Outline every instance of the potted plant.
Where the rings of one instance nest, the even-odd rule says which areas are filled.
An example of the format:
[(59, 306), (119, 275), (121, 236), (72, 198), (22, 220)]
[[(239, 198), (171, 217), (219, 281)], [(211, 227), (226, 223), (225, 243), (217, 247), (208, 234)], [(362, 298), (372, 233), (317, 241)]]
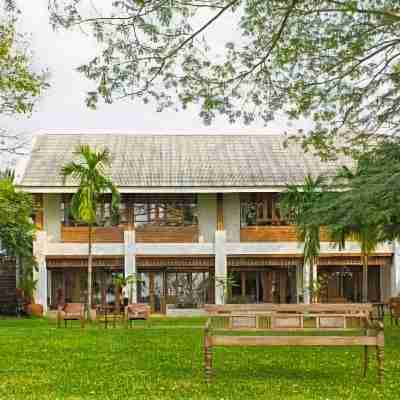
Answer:
[(36, 288), (37, 284), (37, 280), (34, 279), (31, 273), (27, 272), (23, 275), (21, 280), (19, 288), (23, 294), (24, 304), (25, 310), (28, 315), (43, 316), (43, 305), (34, 303), (34, 295)]

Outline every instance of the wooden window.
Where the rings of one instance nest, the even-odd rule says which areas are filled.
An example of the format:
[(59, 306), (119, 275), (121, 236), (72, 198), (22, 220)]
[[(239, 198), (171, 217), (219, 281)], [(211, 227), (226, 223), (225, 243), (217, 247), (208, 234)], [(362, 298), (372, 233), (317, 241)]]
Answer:
[(197, 225), (198, 223), (197, 210), (197, 200), (196, 196), (190, 195), (174, 196), (176, 195), (154, 196), (136, 195), (134, 202), (134, 214), (136, 226), (152, 225), (159, 226), (180, 226)]
[(279, 193), (252, 193), (250, 194), (243, 194), (241, 197), (241, 227), (258, 226), (283, 225), (287, 225), (287, 222), (281, 219), (278, 205), (279, 201)]
[[(115, 226), (119, 224), (119, 215), (113, 215), (111, 211), (111, 196), (103, 195), (99, 201), (96, 211), (96, 222), (93, 226), (106, 227)], [(64, 194), (61, 201), (60, 208), (61, 222), (63, 226), (86, 226), (86, 224), (82, 222), (75, 219), (72, 213), (71, 207), (72, 195)]]
[[(189, 226), (198, 224), (197, 197), (193, 195), (133, 195), (123, 194), (119, 206), (119, 212), (117, 216), (113, 216), (111, 210), (111, 196), (105, 195), (101, 198), (96, 211), (97, 220), (95, 226), (106, 227), (129, 224), (135, 222), (137, 226), (151, 225), (160, 226)], [(71, 210), (71, 203), (72, 195), (67, 194), (62, 197), (61, 206), (61, 221), (63, 226), (85, 226), (82, 222), (74, 220)]]

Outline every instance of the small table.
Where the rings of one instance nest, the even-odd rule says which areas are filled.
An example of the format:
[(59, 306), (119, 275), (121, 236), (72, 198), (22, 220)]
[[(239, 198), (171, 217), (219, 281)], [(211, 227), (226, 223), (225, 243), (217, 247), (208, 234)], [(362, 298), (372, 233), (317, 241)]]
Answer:
[(121, 320), (122, 318), (123, 320), (123, 315), (121, 312), (117, 312), (115, 308), (115, 306), (107, 305), (102, 305), (97, 307), (96, 312), (96, 320), (104, 323), (104, 328), (107, 328), (109, 323), (113, 323), (112, 324), (115, 329), (116, 325), (116, 322)]

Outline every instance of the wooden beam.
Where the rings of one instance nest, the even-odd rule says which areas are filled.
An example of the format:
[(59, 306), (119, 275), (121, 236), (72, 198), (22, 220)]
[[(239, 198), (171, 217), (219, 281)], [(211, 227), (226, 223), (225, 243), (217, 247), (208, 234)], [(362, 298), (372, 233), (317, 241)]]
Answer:
[(34, 210), (35, 212), (34, 219), (37, 231), (38, 230), (43, 230), (44, 226), (44, 221), (43, 200), (43, 194), (35, 194), (34, 197)]
[(163, 285), (163, 290), (162, 303), (162, 312), (163, 314), (167, 314), (167, 303), (168, 289), (167, 285), (168, 281), (167, 276), (167, 270), (168, 269), (164, 268), (162, 273)]
[(149, 275), (149, 300), (151, 312), (154, 313), (155, 311), (155, 274), (154, 272), (150, 272)]
[(243, 297), (246, 296), (246, 274), (243, 270), (240, 274), (241, 278), (241, 294)]
[(224, 225), (223, 206), (223, 193), (218, 193), (217, 196), (217, 230), (219, 231), (223, 231), (224, 229)]
[(376, 337), (360, 336), (277, 336), (227, 336), (220, 335), (216, 336), (210, 336), (211, 346), (376, 346), (377, 341)]

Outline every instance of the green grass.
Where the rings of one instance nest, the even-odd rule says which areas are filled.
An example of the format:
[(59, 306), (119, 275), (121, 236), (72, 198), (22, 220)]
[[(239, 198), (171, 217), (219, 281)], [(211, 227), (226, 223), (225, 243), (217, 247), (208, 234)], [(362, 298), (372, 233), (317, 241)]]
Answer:
[(375, 355), (371, 351), (371, 360), (367, 378), (362, 378), (362, 348), (217, 348), (214, 354), (214, 379), (212, 385), (205, 385), (203, 375), (202, 332), (203, 318), (160, 319), (156, 318), (147, 323), (139, 322), (135, 329), (113, 328), (106, 329), (93, 325), (81, 330), (76, 323), (71, 327), (57, 329), (54, 322), (43, 319), (0, 319), (0, 399), (209, 399), (322, 399), (326, 400), (341, 399), (400, 399), (400, 328), (386, 328), (385, 333), (385, 382), (382, 387), (377, 384)]

